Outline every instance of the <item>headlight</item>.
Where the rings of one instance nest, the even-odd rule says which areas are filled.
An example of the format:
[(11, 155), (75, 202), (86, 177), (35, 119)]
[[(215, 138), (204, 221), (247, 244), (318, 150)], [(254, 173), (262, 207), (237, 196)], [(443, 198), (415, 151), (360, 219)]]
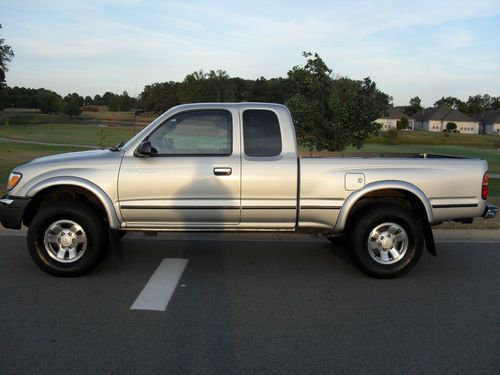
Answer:
[(12, 190), (18, 183), (21, 179), (22, 178), (22, 174), (16, 172), (12, 172), (9, 177), (7, 186), (7, 190)]

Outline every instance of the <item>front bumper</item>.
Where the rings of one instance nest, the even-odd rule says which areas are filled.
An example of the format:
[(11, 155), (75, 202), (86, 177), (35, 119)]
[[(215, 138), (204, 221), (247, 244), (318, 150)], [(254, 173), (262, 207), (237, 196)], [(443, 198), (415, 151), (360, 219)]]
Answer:
[(30, 198), (22, 198), (7, 196), (3, 196), (5, 197), (0, 198), (0, 222), (5, 228), (12, 229), (21, 229), (22, 222), (23, 216), (27, 206), (31, 200)]
[(496, 217), (497, 209), (497, 207), (493, 205), (487, 205), (483, 215), (483, 218), (487, 219)]

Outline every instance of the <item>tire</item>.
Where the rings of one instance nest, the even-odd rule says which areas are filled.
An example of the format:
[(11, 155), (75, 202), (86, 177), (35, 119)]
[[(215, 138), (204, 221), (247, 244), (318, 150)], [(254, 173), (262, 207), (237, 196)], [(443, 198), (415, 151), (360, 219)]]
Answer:
[(101, 252), (106, 239), (103, 221), (96, 212), (83, 203), (75, 201), (60, 201), (40, 210), (34, 217), (28, 230), (28, 235), (27, 239), (29, 252), (35, 263), (44, 271), (54, 276), (73, 277), (84, 275), (96, 266), (100, 259)]
[(422, 223), (414, 214), (407, 210), (401, 208), (389, 206), (376, 206), (358, 219), (352, 228), (349, 250), (352, 259), (361, 270), (372, 277), (381, 278), (394, 278), (404, 274), (413, 268), (422, 255), (424, 241)]

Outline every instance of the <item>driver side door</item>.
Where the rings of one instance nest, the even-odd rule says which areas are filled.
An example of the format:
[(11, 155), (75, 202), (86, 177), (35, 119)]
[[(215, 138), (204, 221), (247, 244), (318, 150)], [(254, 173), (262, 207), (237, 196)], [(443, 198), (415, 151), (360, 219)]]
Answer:
[(241, 163), (239, 153), (239, 137), (238, 110), (215, 109), (199, 110), (176, 113), (170, 117), (154, 130), (145, 140), (151, 142), (151, 156), (141, 157), (128, 152), (123, 158), (118, 183), (119, 204), (122, 216), (128, 228), (152, 227), (157, 228), (213, 228), (238, 225), (240, 221), (240, 175)]

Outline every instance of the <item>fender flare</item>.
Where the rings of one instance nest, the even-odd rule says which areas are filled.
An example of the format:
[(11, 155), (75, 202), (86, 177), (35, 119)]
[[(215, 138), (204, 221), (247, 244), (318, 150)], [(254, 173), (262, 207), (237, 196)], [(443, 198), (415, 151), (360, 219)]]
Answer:
[(345, 228), (348, 216), (355, 204), (368, 193), (379, 190), (391, 189), (404, 190), (416, 196), (422, 203), (427, 215), (428, 224), (433, 224), (433, 216), (432, 207), (425, 193), (416, 186), (407, 182), (395, 180), (387, 180), (385, 181), (379, 181), (367, 184), (363, 189), (353, 192), (345, 201), (338, 216), (336, 224), (334, 228), (334, 233), (342, 232)]
[(109, 221), (110, 228), (115, 229), (121, 229), (121, 224), (112, 201), (109, 197), (100, 187), (88, 180), (77, 177), (53, 177), (34, 184), (27, 192), (25, 196), (32, 197), (44, 189), (61, 185), (66, 185), (77, 186), (86, 189), (96, 196), (103, 206)]

